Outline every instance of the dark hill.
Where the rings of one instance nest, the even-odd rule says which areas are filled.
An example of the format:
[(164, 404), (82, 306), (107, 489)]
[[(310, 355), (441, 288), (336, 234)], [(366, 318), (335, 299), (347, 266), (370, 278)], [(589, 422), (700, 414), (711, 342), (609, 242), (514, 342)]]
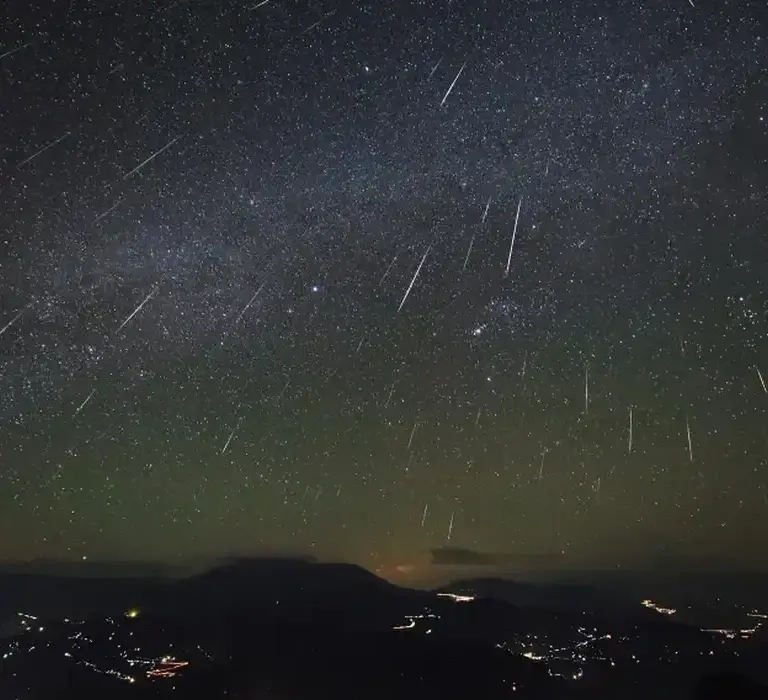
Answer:
[(341, 563), (320, 563), (309, 560), (278, 558), (236, 560), (179, 582), (181, 587), (189, 589), (202, 586), (207, 589), (219, 587), (231, 588), (246, 584), (264, 590), (279, 590), (283, 585), (289, 588), (326, 590), (342, 586), (366, 587), (390, 591), (397, 588), (363, 568), (354, 565)]
[(119, 614), (143, 600), (147, 591), (167, 584), (164, 579), (71, 576), (31, 574), (0, 574), (0, 623), (20, 612), (32, 613), (44, 617), (85, 617), (92, 614)]
[(508, 603), (520, 608), (537, 608), (579, 614), (585, 613), (601, 617), (609, 617), (613, 619), (651, 623), (661, 622), (665, 619), (656, 612), (649, 610), (636, 601), (628, 599), (583, 584), (541, 584), (523, 583), (497, 578), (480, 578), (453, 582), (435, 591), (490, 598)]
[(353, 618), (362, 610), (376, 610), (388, 619), (392, 612), (405, 600), (419, 600), (433, 595), (394, 586), (361, 567), (347, 564), (325, 563), (292, 559), (252, 559), (232, 562), (195, 576), (181, 580), (155, 590), (145, 603), (149, 609), (165, 614), (209, 615), (233, 611), (285, 611), (297, 616), (311, 609), (316, 617), (322, 613), (337, 620), (341, 616)]

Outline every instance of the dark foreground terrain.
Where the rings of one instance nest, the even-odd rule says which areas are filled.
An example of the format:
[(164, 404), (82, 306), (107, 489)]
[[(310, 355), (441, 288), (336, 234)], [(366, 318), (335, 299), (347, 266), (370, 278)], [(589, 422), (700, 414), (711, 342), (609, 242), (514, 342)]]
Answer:
[(133, 698), (354, 699), (399, 698), (649, 698), (768, 698), (768, 691), (757, 682), (768, 655), (763, 612), (747, 611), (750, 627), (704, 630), (675, 622), (669, 612), (613, 598), (600, 605), (600, 597), (584, 589), (534, 589), (503, 581), (466, 581), (433, 593), (397, 588), (357, 567), (290, 560), (260, 560), (233, 563), (187, 579), (96, 579), (15, 574), (0, 577), (3, 623), (0, 641), (0, 699)]

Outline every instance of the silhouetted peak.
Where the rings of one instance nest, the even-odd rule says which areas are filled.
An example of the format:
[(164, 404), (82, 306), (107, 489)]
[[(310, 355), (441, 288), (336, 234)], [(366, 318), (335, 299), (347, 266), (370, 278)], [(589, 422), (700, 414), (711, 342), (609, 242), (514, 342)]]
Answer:
[(345, 591), (350, 589), (395, 590), (392, 585), (363, 568), (355, 565), (336, 563), (319, 563), (311, 559), (289, 558), (258, 558), (233, 561), (182, 582), (182, 587), (188, 589), (235, 593), (249, 591), (263, 595), (284, 597), (296, 593)]

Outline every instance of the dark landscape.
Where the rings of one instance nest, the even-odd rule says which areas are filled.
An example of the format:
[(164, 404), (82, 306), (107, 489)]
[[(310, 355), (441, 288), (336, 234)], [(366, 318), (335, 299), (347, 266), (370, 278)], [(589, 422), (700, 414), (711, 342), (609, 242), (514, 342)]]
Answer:
[(101, 577), (7, 573), (0, 578), (3, 624), (0, 651), (0, 696), (20, 699), (86, 698), (104, 694), (114, 698), (447, 698), (583, 698), (766, 698), (764, 661), (768, 656), (768, 615), (757, 609), (730, 608), (731, 627), (706, 629), (674, 620), (677, 613), (656, 603), (605, 595), (587, 585), (523, 584), (497, 579), (466, 580), (431, 591), (397, 587), (354, 565), (320, 563), (308, 559), (271, 558), (231, 561), (189, 578)]

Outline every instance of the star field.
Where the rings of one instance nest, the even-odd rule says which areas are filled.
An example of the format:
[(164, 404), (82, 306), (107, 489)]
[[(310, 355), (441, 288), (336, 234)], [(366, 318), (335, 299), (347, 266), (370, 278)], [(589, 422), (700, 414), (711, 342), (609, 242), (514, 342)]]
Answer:
[(731, 567), (756, 567), (768, 542), (768, 345), (768, 238), (768, 44), (759, 4), (728, 2), (561, 3), (441, 2), (182, 2), (12, 3), (0, 33), (0, 300), (0, 558), (165, 559), (268, 551), (305, 552), (377, 566), (404, 563), (444, 544), (478, 551), (560, 555), (565, 566), (644, 566), (662, 556), (725, 558)]

